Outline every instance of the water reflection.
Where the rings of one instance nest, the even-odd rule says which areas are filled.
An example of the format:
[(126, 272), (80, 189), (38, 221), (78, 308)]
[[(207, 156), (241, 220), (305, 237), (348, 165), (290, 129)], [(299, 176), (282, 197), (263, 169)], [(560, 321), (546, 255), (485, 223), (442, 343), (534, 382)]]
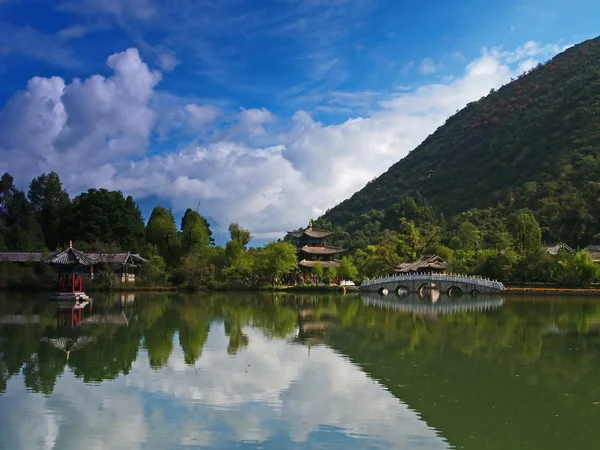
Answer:
[(599, 355), (600, 303), (569, 301), (503, 303), (502, 298), (440, 296), (435, 302), (417, 297), (344, 296), (265, 296), (257, 295), (190, 297), (167, 294), (98, 298), (91, 310), (84, 310), (80, 322), (59, 321), (54, 303), (0, 300), (0, 434), (5, 448), (79, 448), (99, 446), (110, 448), (174, 448), (191, 445), (219, 448), (260, 444), (265, 448), (450, 448), (595, 448), (594, 428), (600, 394), (596, 380), (600, 365)]
[(456, 296), (440, 295), (439, 290), (432, 290), (424, 295), (416, 294), (409, 294), (401, 296), (382, 296), (376, 293), (361, 293), (360, 298), (367, 305), (375, 306), (379, 308), (391, 309), (396, 311), (421, 315), (425, 314), (438, 315), (454, 314), (463, 312), (474, 313), (486, 311), (499, 308), (504, 304), (504, 298), (497, 296)]

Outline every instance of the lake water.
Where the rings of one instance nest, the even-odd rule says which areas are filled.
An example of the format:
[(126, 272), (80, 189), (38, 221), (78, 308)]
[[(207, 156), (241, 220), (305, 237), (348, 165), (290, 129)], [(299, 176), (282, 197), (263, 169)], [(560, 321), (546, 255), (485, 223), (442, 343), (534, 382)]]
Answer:
[(92, 310), (84, 309), (80, 321), (69, 312), (57, 313), (57, 305), (39, 296), (12, 294), (0, 297), (0, 449), (175, 449), (179, 448), (350, 449), (378, 448), (419, 449), (597, 449), (600, 418), (600, 299), (465, 297), (453, 300), (443, 296), (434, 302), (416, 297), (377, 296), (265, 295), (251, 293), (186, 296), (172, 294), (96, 295)]

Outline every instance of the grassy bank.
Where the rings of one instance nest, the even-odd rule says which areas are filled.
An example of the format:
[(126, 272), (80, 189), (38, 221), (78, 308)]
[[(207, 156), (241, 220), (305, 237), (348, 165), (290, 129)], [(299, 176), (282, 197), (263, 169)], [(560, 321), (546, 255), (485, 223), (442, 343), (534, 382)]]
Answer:
[(254, 285), (254, 286), (231, 284), (218, 284), (208, 288), (208, 290), (221, 291), (253, 291), (276, 292), (300, 292), (323, 293), (336, 293), (343, 294), (345, 291), (343, 287), (334, 285), (298, 285), (294, 286), (276, 285)]
[(510, 286), (500, 293), (502, 295), (526, 295), (549, 296), (600, 296), (600, 287), (565, 288), (557, 287), (542, 287), (520, 286), (521, 287), (514, 286)]

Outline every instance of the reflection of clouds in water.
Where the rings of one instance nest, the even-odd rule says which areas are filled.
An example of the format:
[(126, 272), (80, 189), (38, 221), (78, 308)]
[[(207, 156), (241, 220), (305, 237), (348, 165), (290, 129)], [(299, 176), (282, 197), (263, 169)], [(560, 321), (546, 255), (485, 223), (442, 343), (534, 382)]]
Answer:
[(195, 368), (185, 365), (183, 351), (176, 345), (166, 367), (158, 373), (150, 369), (147, 353), (141, 350), (128, 376), (96, 386), (85, 385), (68, 371), (58, 380), (54, 394), (48, 400), (38, 394), (25, 394), (21, 377), (11, 380), (7, 395), (0, 398), (0, 412), (4, 418), (10, 405), (18, 405), (18, 410), (12, 414), (10, 424), (1, 421), (0, 430), (16, 448), (53, 448), (53, 442), (59, 448), (140, 448), (167, 448), (183, 445), (229, 448), (236, 442), (261, 442), (276, 448), (323, 439), (323, 433), (337, 433), (333, 443), (343, 439), (343, 447), (363, 448), (367, 443), (387, 448), (447, 448), (446, 444), (411, 411), (344, 357), (325, 347), (313, 348), (309, 357), (306, 347), (288, 344), (283, 340), (269, 340), (253, 329), (244, 329), (249, 338), (249, 346), (233, 358), (226, 353), (228, 339), (220, 325), (211, 328), (202, 356)]
[(26, 393), (22, 377), (13, 377), (6, 396), (0, 397), (0, 448), (15, 449), (116, 449), (125, 448), (130, 449), (141, 448), (146, 438), (146, 426), (143, 406), (139, 394), (132, 392), (124, 392), (114, 383), (108, 382), (99, 386), (85, 385), (68, 371), (57, 381), (53, 395), (47, 398), (42, 394)]
[(182, 351), (175, 349), (165, 370), (158, 374), (150, 372), (146, 355), (139, 355), (127, 383), (144, 391), (173, 396), (188, 404), (199, 402), (215, 409), (216, 415), (233, 429), (237, 440), (262, 442), (272, 435), (268, 428), (281, 421), (292, 441), (303, 442), (309, 439), (309, 435), (324, 426), (337, 427), (351, 435), (388, 442), (400, 447), (426, 443), (427, 448), (445, 448), (445, 444), (409, 409), (345, 358), (326, 347), (313, 348), (309, 358), (306, 347), (288, 344), (282, 340), (268, 340), (261, 333), (251, 329), (243, 330), (249, 337), (249, 346), (234, 358), (225, 353), (228, 340), (221, 327), (213, 327), (205, 346), (202, 357), (195, 369), (184, 364)]
[(0, 448), (13, 449), (52, 449), (57, 438), (59, 426), (58, 417), (46, 409), (47, 400), (42, 394), (26, 395), (22, 377), (13, 377), (8, 383), (6, 393), (0, 396)]

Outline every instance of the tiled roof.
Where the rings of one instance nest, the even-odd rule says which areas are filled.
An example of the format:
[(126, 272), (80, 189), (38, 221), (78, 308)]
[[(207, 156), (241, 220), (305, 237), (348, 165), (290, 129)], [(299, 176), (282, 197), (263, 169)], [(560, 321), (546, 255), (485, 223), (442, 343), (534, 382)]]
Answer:
[(326, 230), (312, 228), (308, 228), (302, 231), (296, 231), (288, 232), (289, 236), (297, 238), (301, 237), (304, 235), (313, 238), (323, 239), (332, 235), (333, 232)]
[(81, 251), (71, 248), (69, 248), (48, 258), (47, 262), (52, 264), (67, 265), (76, 264), (86, 266), (92, 266), (95, 262), (87, 254)]
[(147, 261), (138, 254), (132, 254), (128, 252), (83, 252), (70, 247), (64, 251), (50, 255), (46, 257), (43, 252), (0, 252), (0, 262), (43, 262), (62, 265), (79, 264), (79, 265), (88, 266), (100, 263), (107, 263), (124, 264), (129, 259), (134, 263), (142, 263)]
[(331, 247), (325, 246), (321, 247), (315, 246), (304, 246), (300, 248), (300, 251), (305, 253), (315, 255), (333, 255), (345, 251), (344, 249), (336, 247)]
[(325, 230), (311, 228), (304, 230), (304, 234), (310, 237), (317, 238), (325, 238), (330, 236), (334, 233), (333, 232)]
[(559, 242), (560, 243), (546, 245), (546, 249), (547, 253), (554, 255), (558, 254), (558, 253), (561, 249), (570, 253), (573, 253), (574, 251), (571, 247), (566, 244)]
[(330, 268), (339, 268), (341, 264), (340, 265), (340, 261), (310, 261), (303, 259), (305, 260), (300, 261), (299, 264), (300, 266), (307, 267), (311, 268), (315, 266), (317, 262), (320, 262), (321, 266), (325, 269)]
[(30, 252), (26, 251), (19, 252), (3, 251), (0, 254), (0, 262), (39, 262), (43, 260), (43, 253), (35, 251)]
[(448, 268), (449, 264), (437, 255), (425, 255), (418, 260), (413, 262), (407, 263), (403, 263), (399, 265), (396, 271), (399, 272), (417, 272), (424, 269), (435, 269), (442, 270)]

